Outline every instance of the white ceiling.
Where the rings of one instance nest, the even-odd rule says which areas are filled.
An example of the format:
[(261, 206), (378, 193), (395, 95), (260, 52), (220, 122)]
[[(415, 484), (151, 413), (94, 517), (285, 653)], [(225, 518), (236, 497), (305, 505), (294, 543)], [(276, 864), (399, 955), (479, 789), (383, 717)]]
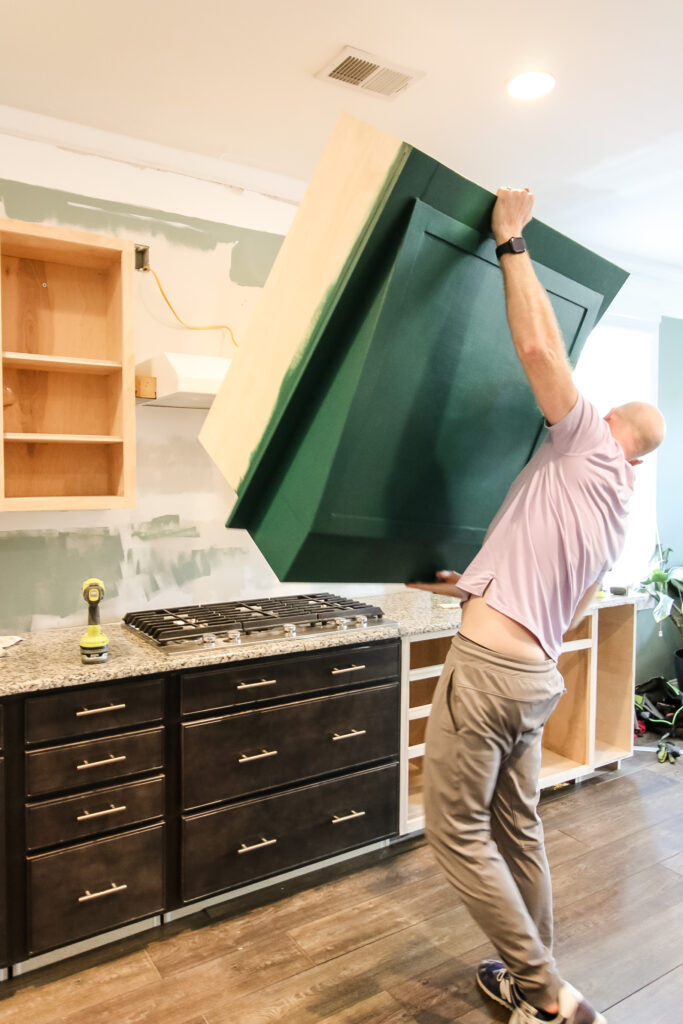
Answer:
[[(630, 268), (644, 265), (677, 286), (683, 270), (683, 57), (683, 5), (677, 0), (571, 0), (308, 0), (87, 0), (1, 0), (0, 104), (304, 180), (308, 179), (340, 111), (346, 110), (412, 143), (460, 173), (493, 190), (503, 184), (530, 186), (537, 195), (536, 213), (541, 219)], [(316, 79), (314, 75), (347, 44), (426, 73), (422, 79), (391, 101)], [(551, 71), (558, 87), (544, 99), (525, 103), (509, 99), (504, 88), (511, 77), (527, 69)]]

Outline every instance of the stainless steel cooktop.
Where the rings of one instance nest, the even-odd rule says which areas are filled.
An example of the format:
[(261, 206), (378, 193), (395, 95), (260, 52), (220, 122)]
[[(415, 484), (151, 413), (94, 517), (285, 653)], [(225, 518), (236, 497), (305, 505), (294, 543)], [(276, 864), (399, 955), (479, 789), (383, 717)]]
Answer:
[(387, 624), (380, 607), (326, 593), (319, 593), (252, 600), (128, 612), (122, 621), (131, 630), (156, 647), (171, 652), (236, 647), (247, 644), (319, 636), (331, 633), (365, 629)]

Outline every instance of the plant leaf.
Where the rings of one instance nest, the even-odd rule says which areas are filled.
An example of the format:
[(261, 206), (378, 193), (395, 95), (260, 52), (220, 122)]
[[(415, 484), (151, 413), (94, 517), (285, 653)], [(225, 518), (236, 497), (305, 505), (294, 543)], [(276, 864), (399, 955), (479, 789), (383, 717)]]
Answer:
[(653, 616), (656, 622), (660, 622), (668, 617), (674, 604), (673, 599), (664, 594), (660, 594), (657, 606), (653, 610)]

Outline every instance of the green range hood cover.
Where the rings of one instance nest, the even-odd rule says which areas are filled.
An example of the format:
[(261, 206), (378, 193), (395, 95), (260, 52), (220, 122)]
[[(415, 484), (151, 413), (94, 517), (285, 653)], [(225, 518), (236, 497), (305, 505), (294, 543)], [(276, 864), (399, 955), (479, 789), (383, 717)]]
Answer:
[[(475, 554), (512, 480), (527, 462), (543, 435), (543, 422), (512, 345), (506, 321), (503, 285), (489, 223), (495, 196), (414, 149), (345, 117), (332, 139), (271, 274), (239, 360), (235, 359), (199, 437), (239, 495), (227, 525), (247, 529), (281, 581), (398, 582), (431, 578), (438, 568), (463, 569)], [(573, 366), (589, 333), (627, 277), (623, 271), (535, 220), (524, 230), (535, 268), (551, 299)], [(363, 175), (363, 164), (380, 149), (377, 167)], [(366, 185), (359, 210), (353, 206)]]

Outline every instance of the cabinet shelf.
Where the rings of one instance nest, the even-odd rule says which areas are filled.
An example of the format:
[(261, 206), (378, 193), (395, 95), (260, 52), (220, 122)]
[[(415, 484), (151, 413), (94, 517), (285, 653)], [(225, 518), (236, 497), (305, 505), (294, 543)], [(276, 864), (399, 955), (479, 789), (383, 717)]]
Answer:
[(544, 787), (575, 779), (589, 772), (590, 768), (588, 764), (569, 758), (545, 747), (542, 752), (542, 765), (540, 775), (540, 785)]
[(9, 442), (61, 444), (115, 444), (124, 442), (121, 436), (85, 434), (81, 435), (73, 434), (14, 433), (4, 433), (4, 441)]
[(620, 746), (604, 742), (596, 738), (593, 762), (593, 767), (598, 767), (613, 763), (627, 757), (631, 756), (632, 752), (631, 748), (625, 745)]
[(566, 641), (562, 644), (561, 651), (563, 653), (582, 650), (587, 650), (591, 649), (593, 645), (593, 641), (590, 639), (585, 639)]
[(438, 678), (443, 668), (443, 663), (432, 665), (417, 669), (411, 669), (409, 673), (409, 677), (411, 681), (418, 681), (433, 678)]
[(0, 389), (4, 392), (0, 417), (0, 510), (114, 508), (134, 505), (135, 410), (132, 341), (132, 307), (134, 243), (14, 220), (0, 220)]
[(120, 436), (107, 435), (73, 434), (14, 433), (6, 433), (3, 438), (7, 442), (18, 442), (32, 444), (39, 443), (46, 444), (122, 444), (124, 439)]
[(2, 356), (2, 360), (5, 367), (39, 371), (46, 371), (100, 375), (109, 375), (122, 369), (122, 363), (106, 360), (88, 359), (24, 352), (5, 351)]

